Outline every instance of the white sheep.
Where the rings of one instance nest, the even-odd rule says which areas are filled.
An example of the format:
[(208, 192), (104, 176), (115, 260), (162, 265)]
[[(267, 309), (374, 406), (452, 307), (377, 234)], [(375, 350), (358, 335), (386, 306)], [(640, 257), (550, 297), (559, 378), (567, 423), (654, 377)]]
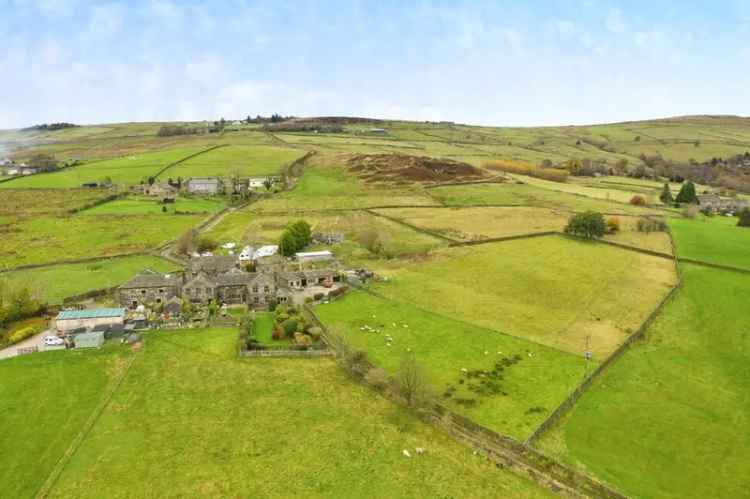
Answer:
[(420, 455), (424, 454), (425, 450), (423, 448), (419, 447), (418, 446), (415, 450), (418, 455)]
[(410, 458), (412, 457), (410, 452), (406, 449), (405, 448), (402, 452), (402, 453), (405, 457)]

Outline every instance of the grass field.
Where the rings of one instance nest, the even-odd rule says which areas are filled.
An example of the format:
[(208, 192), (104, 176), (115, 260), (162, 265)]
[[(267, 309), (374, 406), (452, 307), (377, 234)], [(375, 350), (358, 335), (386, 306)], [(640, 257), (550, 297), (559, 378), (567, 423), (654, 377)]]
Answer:
[(84, 214), (58, 218), (45, 216), (19, 222), (15, 224), (0, 226), (0, 230), (4, 241), (0, 249), (0, 267), (6, 266), (11, 267), (27, 264), (51, 263), (79, 258), (98, 256), (107, 256), (148, 250), (178, 236), (206, 217), (199, 215), (148, 215), (138, 216), (116, 215), (88, 215)]
[(475, 208), (398, 208), (377, 210), (377, 212), (427, 230), (433, 231), (456, 240), (467, 241), (512, 236), (551, 231), (561, 231), (567, 222), (569, 214), (557, 212), (549, 209), (528, 207), (479, 207)]
[[(620, 230), (614, 234), (605, 234), (604, 240), (625, 245), (648, 250), (671, 255), (673, 251), (671, 240), (668, 232), (655, 232), (647, 233), (638, 231), (637, 228), (639, 217), (629, 216), (616, 216), (620, 223)], [(608, 219), (614, 217), (607, 217)]]
[(20, 218), (45, 214), (62, 214), (74, 209), (83, 207), (107, 196), (108, 192), (88, 189), (78, 189), (60, 190), (56, 189), (42, 190), (23, 190), (7, 189), (0, 194), (0, 216), (6, 216), (10, 218)]
[[(425, 368), (440, 402), (484, 425), (500, 432), (522, 439), (528, 436), (567, 395), (580, 380), (585, 370), (584, 361), (579, 357), (517, 338), (429, 312), (408, 304), (398, 303), (358, 291), (336, 302), (319, 306), (315, 312), (331, 330), (340, 334), (354, 347), (366, 350), (372, 361), (392, 373), (396, 371), (402, 359), (412, 354)], [(467, 389), (466, 376), (461, 370), (492, 370), (497, 362), (512, 359), (517, 355), (519, 360), (515, 364), (505, 368), (500, 381), (501, 393), (481, 395)], [(456, 391), (450, 398), (443, 395), (452, 386)], [(380, 333), (363, 330), (364, 325), (374, 328)], [(392, 344), (388, 345), (387, 336), (392, 337)]]
[[(221, 198), (204, 198), (179, 196), (175, 199), (175, 203), (162, 204), (158, 198), (148, 197), (131, 197), (123, 199), (119, 199), (99, 205), (85, 211), (85, 215), (152, 215), (180, 213), (217, 213), (227, 206)], [(162, 211), (165, 206), (167, 211)]]
[(163, 178), (180, 176), (184, 178), (203, 176), (215, 176), (228, 177), (236, 173), (241, 177), (269, 175), (278, 175), (283, 165), (292, 162), (305, 154), (305, 150), (267, 146), (232, 145), (232, 146), (218, 148), (196, 157), (167, 170), (161, 177)]
[(58, 172), (39, 174), (21, 178), (7, 182), (0, 183), (0, 189), (9, 188), (44, 188), (48, 189), (69, 188), (76, 188), (85, 183), (94, 182), (100, 183), (109, 178), (114, 184), (127, 185), (137, 184), (156, 174), (167, 165), (200, 151), (200, 147), (184, 148), (130, 155), (116, 159), (91, 162), (68, 168)]
[(436, 203), (416, 186), (395, 186), (391, 188), (368, 186), (354, 175), (350, 174), (342, 167), (329, 166), (306, 168), (303, 177), (293, 189), (253, 205), (253, 211), (261, 212), (318, 210), (323, 209), (345, 209), (400, 205), (430, 205)]
[(692, 259), (718, 264), (750, 269), (750, 228), (737, 227), (737, 217), (706, 217), (700, 216), (696, 219), (672, 218), (668, 221), (675, 239), (678, 253), (680, 257)]
[(109, 288), (123, 283), (139, 272), (147, 268), (161, 272), (172, 272), (179, 269), (172, 263), (154, 256), (133, 256), (75, 264), (64, 264), (34, 269), (16, 271), (0, 274), (0, 280), (7, 279), (11, 281), (29, 285), (41, 301), (51, 304), (61, 304), (64, 298), (84, 293), (92, 290)]
[(634, 190), (630, 191), (619, 188), (612, 188), (600, 183), (600, 187), (590, 187), (581, 183), (575, 182), (568, 182), (562, 183), (518, 175), (513, 175), (513, 177), (521, 180), (529, 185), (549, 190), (567, 193), (597, 199), (601, 199), (626, 204), (636, 195), (640, 195), (644, 197), (649, 204), (659, 204), (658, 192), (647, 193), (640, 190)]
[(107, 385), (121, 367), (128, 352), (121, 349), (106, 348), (102, 350), (48, 352), (0, 361), (0, 411), (3, 423), (0, 427), (0, 449), (4, 450), (0, 455), (0, 481), (3, 497), (30, 498), (35, 495), (99, 401)]
[(574, 241), (558, 236), (433, 251), (430, 258), (423, 261), (405, 264), (390, 273), (391, 282), (376, 284), (375, 289), (398, 302), (414, 304), (424, 309), (579, 355), (586, 351), (586, 338), (590, 337), (594, 358), (601, 360), (635, 330), (669, 290), (676, 278), (672, 261), (597, 244)]
[[(217, 329), (151, 333), (113, 399), (63, 471), (50, 497), (132, 497), (155, 496), (269, 497), (535, 497), (546, 496), (536, 486), (494, 467), (436, 430), (363, 387), (352, 383), (331, 359), (236, 359), (236, 330)], [(402, 455), (402, 449), (427, 448), (425, 455), (408, 459)], [(29, 464), (26, 470), (40, 478), (46, 472)], [(3, 376), (3, 384), (17, 379)], [(44, 405), (34, 415), (43, 416)]]
[(749, 378), (750, 317), (745, 311), (750, 285), (745, 275), (686, 264), (683, 268), (685, 287), (648, 331), (646, 342), (637, 344), (584, 395), (562, 424), (540, 441), (541, 448), (589, 470), (614, 484), (633, 497), (663, 498), (747, 497), (747, 463), (750, 457), (750, 399), (747, 395), (747, 383)]

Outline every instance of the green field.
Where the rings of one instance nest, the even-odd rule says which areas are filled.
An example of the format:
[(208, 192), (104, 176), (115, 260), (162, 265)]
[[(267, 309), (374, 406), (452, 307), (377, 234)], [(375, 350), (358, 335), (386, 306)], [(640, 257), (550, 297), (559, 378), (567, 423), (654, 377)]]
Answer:
[(200, 177), (213, 176), (228, 177), (236, 174), (241, 177), (247, 177), (269, 175), (279, 175), (282, 166), (292, 162), (305, 154), (304, 149), (296, 149), (266, 146), (257, 146), (234, 145), (218, 148), (196, 157), (167, 170), (161, 177)]
[(34, 497), (59, 459), (67, 449), (100, 400), (108, 384), (122, 368), (127, 352), (121, 349), (106, 348), (101, 350), (51, 352), (0, 361), (0, 411), (3, 423), (0, 427), (0, 449), (4, 450), (0, 455), (0, 482), (4, 497), (27, 498)]
[(202, 148), (182, 148), (162, 151), (134, 154), (112, 160), (98, 161), (86, 163), (57, 172), (33, 175), (6, 182), (0, 183), (0, 189), (7, 188), (21, 188), (25, 189), (34, 188), (76, 188), (85, 183), (95, 182), (100, 183), (109, 178), (112, 183), (120, 185), (130, 185), (137, 184), (156, 174), (167, 165), (199, 152)]
[[(147, 496), (274, 497), (501, 497), (525, 498), (546, 496), (545, 492), (529, 482), (501, 470), (388, 401), (351, 382), (333, 360), (237, 359), (236, 352), (237, 331), (216, 329), (150, 333), (118, 390), (57, 479), (49, 497), (143, 497)], [(0, 472), (13, 481), (12, 496), (33, 495), (98, 399), (110, 369), (92, 364), (67, 362), (73, 354), (86, 361), (99, 352), (61, 352), (53, 357), (43, 355), (1, 363), (3, 390), (12, 390), (0, 399), (0, 405), (13, 401), (14, 417), (0, 428), (7, 448), (19, 448), (48, 441), (33, 438), (40, 425), (55, 431), (50, 411), (66, 410), (65, 400), (72, 402), (85, 395), (88, 404), (78, 404), (72, 414), (65, 411), (71, 431), (54, 433), (60, 444), (49, 448), (34, 448), (21, 459), (13, 453), (2, 454)], [(33, 361), (40, 363), (54, 359), (60, 383), (98, 372), (88, 380), (74, 383), (74, 397), (66, 390), (53, 390), (54, 368), (40, 369), (38, 379), (49, 397), (41, 397), (20, 382)], [(424, 446), (426, 454), (406, 459), (401, 450)]]
[(51, 263), (75, 259), (146, 251), (175, 238), (206, 217), (199, 215), (149, 215), (139, 216), (117, 215), (87, 215), (83, 213), (67, 217), (54, 217), (44, 216), (19, 222), (11, 226), (5, 225), (0, 228), (4, 233), (4, 242), (0, 249), (0, 267), (13, 267), (26, 264)]
[(678, 254), (682, 257), (717, 264), (750, 269), (750, 228), (737, 227), (737, 218), (720, 216), (710, 217), (699, 216), (695, 219), (673, 218), (669, 219), (669, 224), (676, 242)]
[(51, 304), (61, 304), (64, 298), (84, 293), (88, 291), (113, 287), (126, 281), (136, 274), (148, 268), (160, 272), (172, 272), (178, 270), (177, 266), (170, 262), (154, 256), (133, 256), (83, 263), (54, 265), (42, 268), (16, 271), (0, 274), (0, 280), (7, 279), (13, 282), (23, 283), (30, 286), (41, 301)]
[[(411, 355), (426, 368), (435, 392), (440, 402), (484, 425), (497, 431), (522, 439), (528, 436), (568, 394), (580, 380), (585, 371), (585, 361), (579, 357), (521, 339), (426, 311), (412, 305), (395, 302), (357, 291), (336, 302), (319, 306), (316, 311), (321, 320), (333, 331), (341, 335), (354, 347), (367, 351), (372, 362), (392, 373), (396, 371), (402, 359)], [(483, 395), (467, 389), (466, 376), (461, 370), (492, 370), (497, 362), (513, 359), (517, 354), (519, 361), (504, 369), (500, 383), (501, 392)], [(451, 385), (456, 391), (450, 398), (443, 395)], [(378, 333), (361, 329), (366, 326), (377, 329)], [(387, 336), (392, 337), (392, 344), (388, 345)]]
[(634, 497), (659, 498), (747, 497), (747, 465), (750, 457), (750, 399), (747, 394), (750, 365), (750, 316), (745, 311), (750, 285), (746, 275), (685, 264), (683, 268), (685, 287), (648, 331), (646, 342), (637, 344), (587, 391), (562, 424), (538, 443), (542, 449), (589, 470)]
[[(173, 203), (163, 204), (158, 198), (148, 197), (132, 197), (124, 199), (119, 199), (99, 205), (85, 211), (85, 215), (145, 215), (183, 213), (218, 213), (227, 206), (221, 198), (203, 198), (178, 196)], [(162, 211), (165, 206), (167, 211)]]
[(558, 236), (539, 238), (435, 251), (428, 260), (405, 264), (389, 272), (390, 282), (376, 284), (374, 289), (398, 302), (414, 304), (424, 309), (486, 328), (509, 334), (578, 355), (584, 355), (587, 336), (595, 359), (602, 360), (636, 330), (676, 280), (672, 261), (597, 244), (574, 241)]

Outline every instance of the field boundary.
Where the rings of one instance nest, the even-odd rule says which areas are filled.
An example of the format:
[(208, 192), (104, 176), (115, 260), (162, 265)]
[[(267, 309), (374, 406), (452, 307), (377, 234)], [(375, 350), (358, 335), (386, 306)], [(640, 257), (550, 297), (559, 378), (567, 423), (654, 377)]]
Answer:
[[(675, 263), (677, 278), (677, 282), (672, 288), (660, 301), (655, 308), (646, 318), (637, 330), (632, 334), (576, 387), (571, 393), (537, 428), (524, 442), (524, 446), (531, 448), (537, 439), (559, 421), (575, 404), (591, 385), (633, 345), (637, 341), (645, 337), (647, 331), (653, 322), (661, 313), (664, 308), (677, 294), (683, 285), (683, 280), (677, 259), (673, 259)], [(674, 251), (676, 251), (674, 240), (670, 232), (670, 239)]]
[(199, 151), (181, 159), (167, 165), (155, 174), (150, 176), (157, 179), (169, 169), (193, 158), (220, 148), (229, 146), (229, 144), (218, 144), (220, 145), (215, 145), (203, 150)]
[(138, 352), (133, 352), (120, 373), (109, 385), (104, 395), (93, 411), (84, 425), (56, 464), (49, 476), (35, 496), (38, 499), (46, 498), (56, 483), (67, 464), (68, 464), (103, 413), (111, 401), (115, 393), (122, 383), (138, 355)]
[[(550, 490), (571, 497), (584, 497), (624, 499), (623, 495), (595, 479), (568, 467), (534, 449), (529, 448), (511, 437), (501, 434), (475, 423), (469, 419), (453, 412), (436, 402), (423, 411), (415, 411), (419, 417), (446, 433), (459, 443), (470, 447), (496, 463), (499, 468), (506, 468), (516, 474), (529, 479)], [(303, 309), (306, 314), (322, 331), (322, 338), (337, 355), (344, 353), (336, 350), (337, 343), (309, 305), (305, 304)], [(403, 405), (401, 400), (377, 389), (384, 397), (396, 403)], [(353, 374), (355, 378), (370, 388), (375, 390), (360, 376)], [(368, 370), (377, 367), (366, 359), (365, 366)], [(340, 345), (349, 348), (348, 344)]]
[(494, 243), (510, 241), (540, 237), (544, 237), (560, 235), (560, 233), (556, 231), (543, 231), (543, 232), (519, 234), (515, 235), (492, 238), (464, 241), (457, 241), (449, 246), (453, 247), (472, 246)]
[(110, 255), (64, 260), (40, 264), (29, 264), (0, 269), (0, 274), (10, 272), (43, 268), (59, 265), (73, 264), (93, 262), (103, 260), (122, 258), (136, 256), (155, 256), (150, 251), (137, 251), (136, 252), (122, 253)]
[(425, 229), (396, 218), (376, 212), (371, 209), (364, 209), (363, 211), (371, 215), (382, 218), (401, 225), (428, 236), (448, 242), (453, 244), (461, 242), (454, 239), (436, 232)]
[(730, 266), (703, 261), (680, 257), (678, 262), (713, 268), (721, 270), (750, 274), (750, 269), (743, 268)]

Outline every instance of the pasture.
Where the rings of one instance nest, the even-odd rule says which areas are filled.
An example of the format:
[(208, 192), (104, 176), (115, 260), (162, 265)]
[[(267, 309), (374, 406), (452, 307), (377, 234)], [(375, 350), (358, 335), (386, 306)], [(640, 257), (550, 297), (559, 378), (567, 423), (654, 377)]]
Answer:
[(539, 442), (541, 449), (592, 472), (634, 497), (670, 498), (741, 497), (747, 496), (747, 463), (750, 458), (750, 434), (744, 430), (750, 426), (750, 400), (747, 396), (747, 383), (750, 376), (748, 353), (750, 349), (750, 317), (746, 312), (746, 297), (750, 291), (747, 275), (684, 264), (684, 287), (647, 332), (646, 341), (637, 343), (589, 389), (563, 421)]
[(106, 259), (83, 263), (54, 265), (40, 268), (15, 271), (0, 274), (0, 280), (8, 280), (29, 285), (40, 301), (50, 304), (61, 304), (64, 298), (84, 293), (89, 291), (114, 287), (126, 281), (136, 274), (148, 268), (160, 272), (171, 272), (179, 270), (175, 264), (154, 256), (140, 255), (118, 258)]
[[(43, 215), (44, 214), (63, 214), (75, 209), (79, 209), (101, 200), (109, 194), (105, 191), (86, 189), (76, 189), (60, 190), (56, 189), (34, 190), (28, 189), (24, 190), (8, 189), (0, 193), (0, 216), (18, 218)], [(43, 198), (44, 202), (40, 202)]]
[(186, 161), (169, 169), (160, 176), (160, 178), (177, 177), (187, 178), (192, 177), (229, 177), (235, 175), (243, 177), (274, 175), (279, 175), (283, 165), (293, 162), (305, 154), (305, 150), (297, 149), (255, 145), (251, 146), (241, 145), (233, 145), (225, 147), (221, 147)]
[(508, 334), (577, 355), (583, 355), (588, 337), (595, 360), (602, 360), (636, 330), (676, 281), (673, 261), (603, 245), (570, 240), (561, 236), (547, 237), (433, 251), (428, 258), (417, 262), (407, 262), (386, 272), (391, 281), (377, 284), (372, 288), (397, 302), (412, 304), (435, 313)]
[(219, 212), (226, 207), (226, 203), (220, 198), (204, 198), (184, 196), (178, 196), (173, 203), (163, 204), (159, 198), (153, 197), (141, 197), (135, 196), (103, 203), (85, 211), (85, 215), (152, 215), (181, 213), (200, 214), (211, 214)]
[[(237, 359), (236, 354), (237, 331), (231, 328), (150, 333), (118, 390), (61, 474), (49, 497), (201, 496), (244, 497), (405, 497), (426, 496), (531, 498), (547, 495), (533, 484), (501, 470), (397, 406), (349, 380), (331, 359)], [(401, 450), (424, 446), (428, 451), (423, 456), (404, 457)], [(43, 478), (46, 471), (30, 465), (26, 469)], [(40, 420), (46, 406), (33, 413)]]
[(168, 165), (203, 150), (197, 147), (141, 153), (135, 153), (115, 159), (90, 162), (51, 173), (45, 173), (19, 178), (6, 182), (0, 183), (0, 189), (15, 188), (31, 189), (38, 188), (52, 189), (81, 187), (85, 183), (102, 183), (108, 180), (117, 185), (133, 185), (147, 180), (149, 176), (154, 176)]
[[(402, 359), (411, 355), (425, 368), (437, 400), (477, 422), (499, 432), (521, 439), (527, 437), (567, 395), (580, 380), (585, 371), (585, 361), (579, 357), (489, 329), (433, 313), (410, 304), (394, 302), (359, 290), (337, 301), (316, 307), (316, 313), (330, 330), (340, 335), (352, 346), (366, 351), (373, 362), (393, 375)], [(501, 377), (491, 385), (482, 386), (471, 379), (462, 371), (491, 371), (498, 362), (504, 366)]]
[(678, 254), (681, 257), (717, 264), (750, 269), (750, 228), (737, 227), (737, 218), (720, 216), (710, 217), (699, 216), (695, 219), (671, 218), (668, 221), (676, 242)]
[(0, 226), (0, 234), (3, 238), (3, 244), (0, 248), (0, 267), (15, 267), (21, 265), (51, 263), (97, 256), (103, 257), (149, 250), (177, 237), (204, 219), (202, 215), (147, 215), (139, 216), (117, 215), (88, 215), (84, 213), (66, 217), (56, 217), (44, 216), (18, 222), (14, 224)]

